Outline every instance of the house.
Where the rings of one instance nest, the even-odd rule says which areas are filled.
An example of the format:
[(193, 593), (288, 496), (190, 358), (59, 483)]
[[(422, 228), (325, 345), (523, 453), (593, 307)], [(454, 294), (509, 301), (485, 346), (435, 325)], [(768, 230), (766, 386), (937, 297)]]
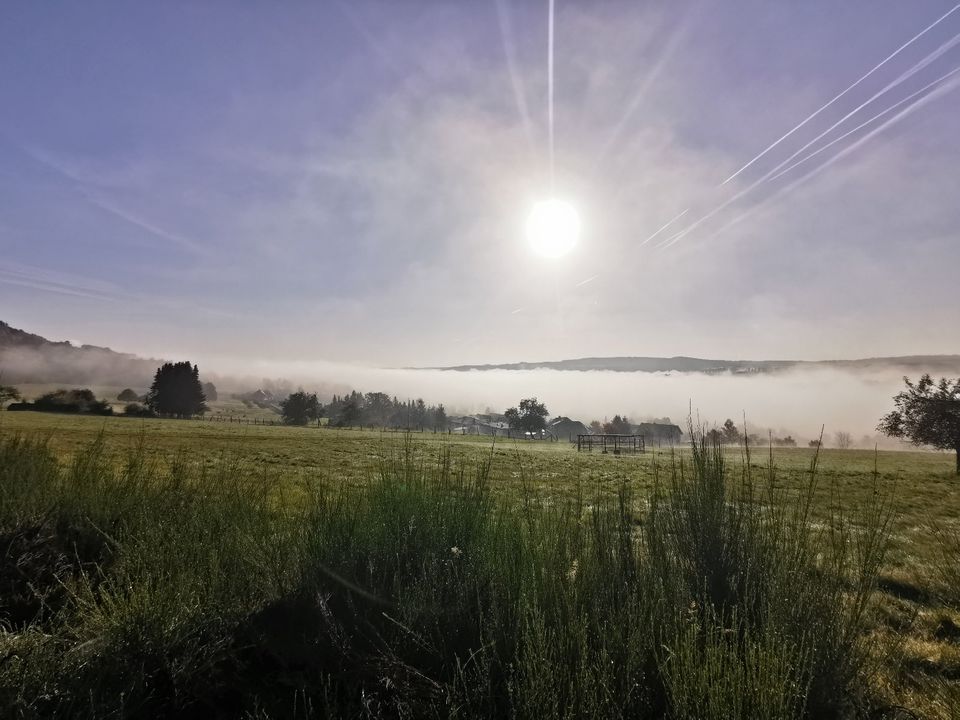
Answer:
[(490, 421), (488, 416), (450, 416), (447, 421), (450, 432), (454, 434), (492, 436), (509, 436), (509, 425), (502, 421)]
[(559, 416), (547, 422), (546, 431), (552, 437), (557, 440), (564, 441), (575, 442), (578, 435), (591, 433), (590, 431), (582, 422), (576, 421), (564, 416)]
[(632, 433), (644, 436), (645, 442), (648, 447), (674, 446), (681, 442), (683, 433), (679, 426), (673, 424), (657, 423), (642, 423), (630, 426)]

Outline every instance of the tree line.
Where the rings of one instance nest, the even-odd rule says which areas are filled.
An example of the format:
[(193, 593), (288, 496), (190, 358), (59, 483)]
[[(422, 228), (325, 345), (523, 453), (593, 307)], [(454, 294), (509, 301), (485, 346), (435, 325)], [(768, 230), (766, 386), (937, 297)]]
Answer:
[(363, 392), (355, 391), (342, 396), (334, 395), (329, 403), (323, 406), (316, 394), (299, 390), (280, 402), (282, 418), (285, 424), (302, 425), (327, 419), (330, 425), (340, 427), (388, 427), (421, 430), (437, 430), (446, 428), (447, 415), (443, 404), (429, 405), (421, 398), (413, 400), (402, 400), (382, 392)]

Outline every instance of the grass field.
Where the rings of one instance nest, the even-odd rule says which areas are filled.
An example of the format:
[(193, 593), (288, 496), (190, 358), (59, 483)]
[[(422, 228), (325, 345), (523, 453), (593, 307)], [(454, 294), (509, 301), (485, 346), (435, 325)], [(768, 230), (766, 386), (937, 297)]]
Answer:
[[(133, 453), (143, 463), (198, 477), (217, 478), (218, 487), (248, 488), (252, 498), (266, 491), (271, 512), (277, 512), (278, 502), (310, 502), (318, 485), (340, 501), (368, 495), (373, 477), (397, 474), (406, 477), (429, 475), (441, 466), (447, 478), (472, 477), (483, 467), (483, 488), (493, 502), (520, 514), (533, 511), (552, 518), (570, 534), (581, 532), (583, 513), (612, 508), (628, 496), (632, 511), (645, 512), (670, 476), (676, 493), (679, 465), (696, 480), (690, 448), (655, 450), (639, 456), (580, 455), (568, 443), (512, 442), (439, 434), (402, 435), (368, 431), (254, 426), (211, 422), (80, 417), (20, 412), (0, 414), (0, 437), (43, 436), (52, 455), (75, 475), (99, 437), (101, 460), (123, 475)], [(873, 709), (894, 718), (895, 705), (929, 718), (960, 717), (960, 624), (958, 588), (950, 586), (960, 559), (953, 542), (960, 532), (960, 482), (954, 473), (952, 455), (921, 452), (820, 451), (815, 484), (811, 484), (810, 466), (815, 453), (808, 449), (752, 450), (749, 459), (742, 449), (726, 450), (727, 483), (764, 486), (753, 504), (774, 503), (797, 503), (808, 491), (812, 500), (803, 533), (823, 534), (823, 528), (847, 527), (845, 541), (856, 555), (871, 526), (862, 514), (888, 498), (893, 513), (885, 532), (890, 544), (875, 579), (880, 592), (873, 596), (858, 632), (865, 656), (856, 671)], [(50, 635), (75, 633), (75, 646), (110, 634), (105, 626), (93, 634), (92, 614), (108, 625), (117, 618), (103, 610), (103, 598), (88, 587), (88, 595), (77, 594), (77, 604), (87, 603), (82, 628), (44, 629)], [(709, 701), (684, 705), (681, 698), (699, 697), (697, 688), (671, 689), (678, 679), (661, 668), (658, 676), (667, 689), (659, 692), (672, 703), (665, 712), (671, 717), (707, 717)], [(549, 615), (527, 617), (523, 637), (547, 637)], [(556, 699), (557, 691), (524, 686), (512, 711), (539, 697)], [(584, 715), (603, 716), (603, 702), (577, 697)], [(260, 598), (243, 606), (246, 613), (277, 598), (262, 590), (242, 589)], [(477, 702), (476, 688), (466, 691), (467, 675), (455, 673), (449, 683)], [(795, 717), (796, 706), (778, 706), (769, 716)], [(16, 631), (4, 640), (15, 652), (23, 631)], [(596, 597), (593, 601), (621, 609), (618, 601)], [(772, 667), (779, 655), (761, 643)], [(856, 717), (849, 708), (833, 708), (834, 715)], [(162, 597), (173, 605), (189, 601), (176, 595)], [(567, 574), (577, 575), (577, 564), (567, 557)], [(600, 674), (594, 679), (620, 683), (621, 678)], [(392, 497), (401, 515), (406, 496)], [(316, 707), (309, 711), (303, 706), (301, 715), (324, 716)], [(766, 489), (770, 462), (777, 474)], [(703, 646), (698, 646), (697, 666), (704, 665)], [(339, 540), (324, 536), (326, 552)], [(547, 643), (542, 661), (556, 648)], [(0, 691), (11, 692), (10, 675)], [(573, 520), (562, 514), (579, 507)], [(709, 686), (718, 679), (704, 676), (701, 680)], [(316, 702), (317, 692), (300, 700)], [(799, 597), (804, 597), (804, 587), (794, 588)], [(401, 714), (396, 707), (381, 715)], [(390, 592), (414, 592), (392, 586)], [(576, 610), (589, 620), (590, 610)], [(828, 551), (820, 547), (817, 558)], [(230, 501), (244, 503), (243, 496)], [(248, 511), (235, 509), (239, 517)]]

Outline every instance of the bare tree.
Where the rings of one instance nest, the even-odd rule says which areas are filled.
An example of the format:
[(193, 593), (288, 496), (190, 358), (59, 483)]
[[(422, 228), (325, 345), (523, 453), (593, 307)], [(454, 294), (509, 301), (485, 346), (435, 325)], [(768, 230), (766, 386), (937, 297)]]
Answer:
[(842, 450), (846, 450), (852, 448), (852, 437), (851, 433), (844, 431), (837, 431), (834, 437), (837, 448)]

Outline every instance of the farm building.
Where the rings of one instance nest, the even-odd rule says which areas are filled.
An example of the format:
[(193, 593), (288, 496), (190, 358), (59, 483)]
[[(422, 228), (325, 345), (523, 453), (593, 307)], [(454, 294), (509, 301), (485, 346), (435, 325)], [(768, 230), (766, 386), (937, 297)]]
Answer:
[(555, 440), (575, 442), (578, 435), (588, 434), (590, 431), (583, 423), (576, 421), (564, 416), (558, 416), (547, 423), (546, 430)]
[(644, 436), (646, 444), (651, 447), (670, 446), (676, 445), (681, 442), (683, 433), (679, 426), (673, 424), (657, 423), (642, 423), (630, 426), (632, 433)]
[(489, 420), (489, 416), (456, 416), (448, 418), (448, 426), (452, 434), (492, 436), (509, 436), (509, 426), (505, 421)]

